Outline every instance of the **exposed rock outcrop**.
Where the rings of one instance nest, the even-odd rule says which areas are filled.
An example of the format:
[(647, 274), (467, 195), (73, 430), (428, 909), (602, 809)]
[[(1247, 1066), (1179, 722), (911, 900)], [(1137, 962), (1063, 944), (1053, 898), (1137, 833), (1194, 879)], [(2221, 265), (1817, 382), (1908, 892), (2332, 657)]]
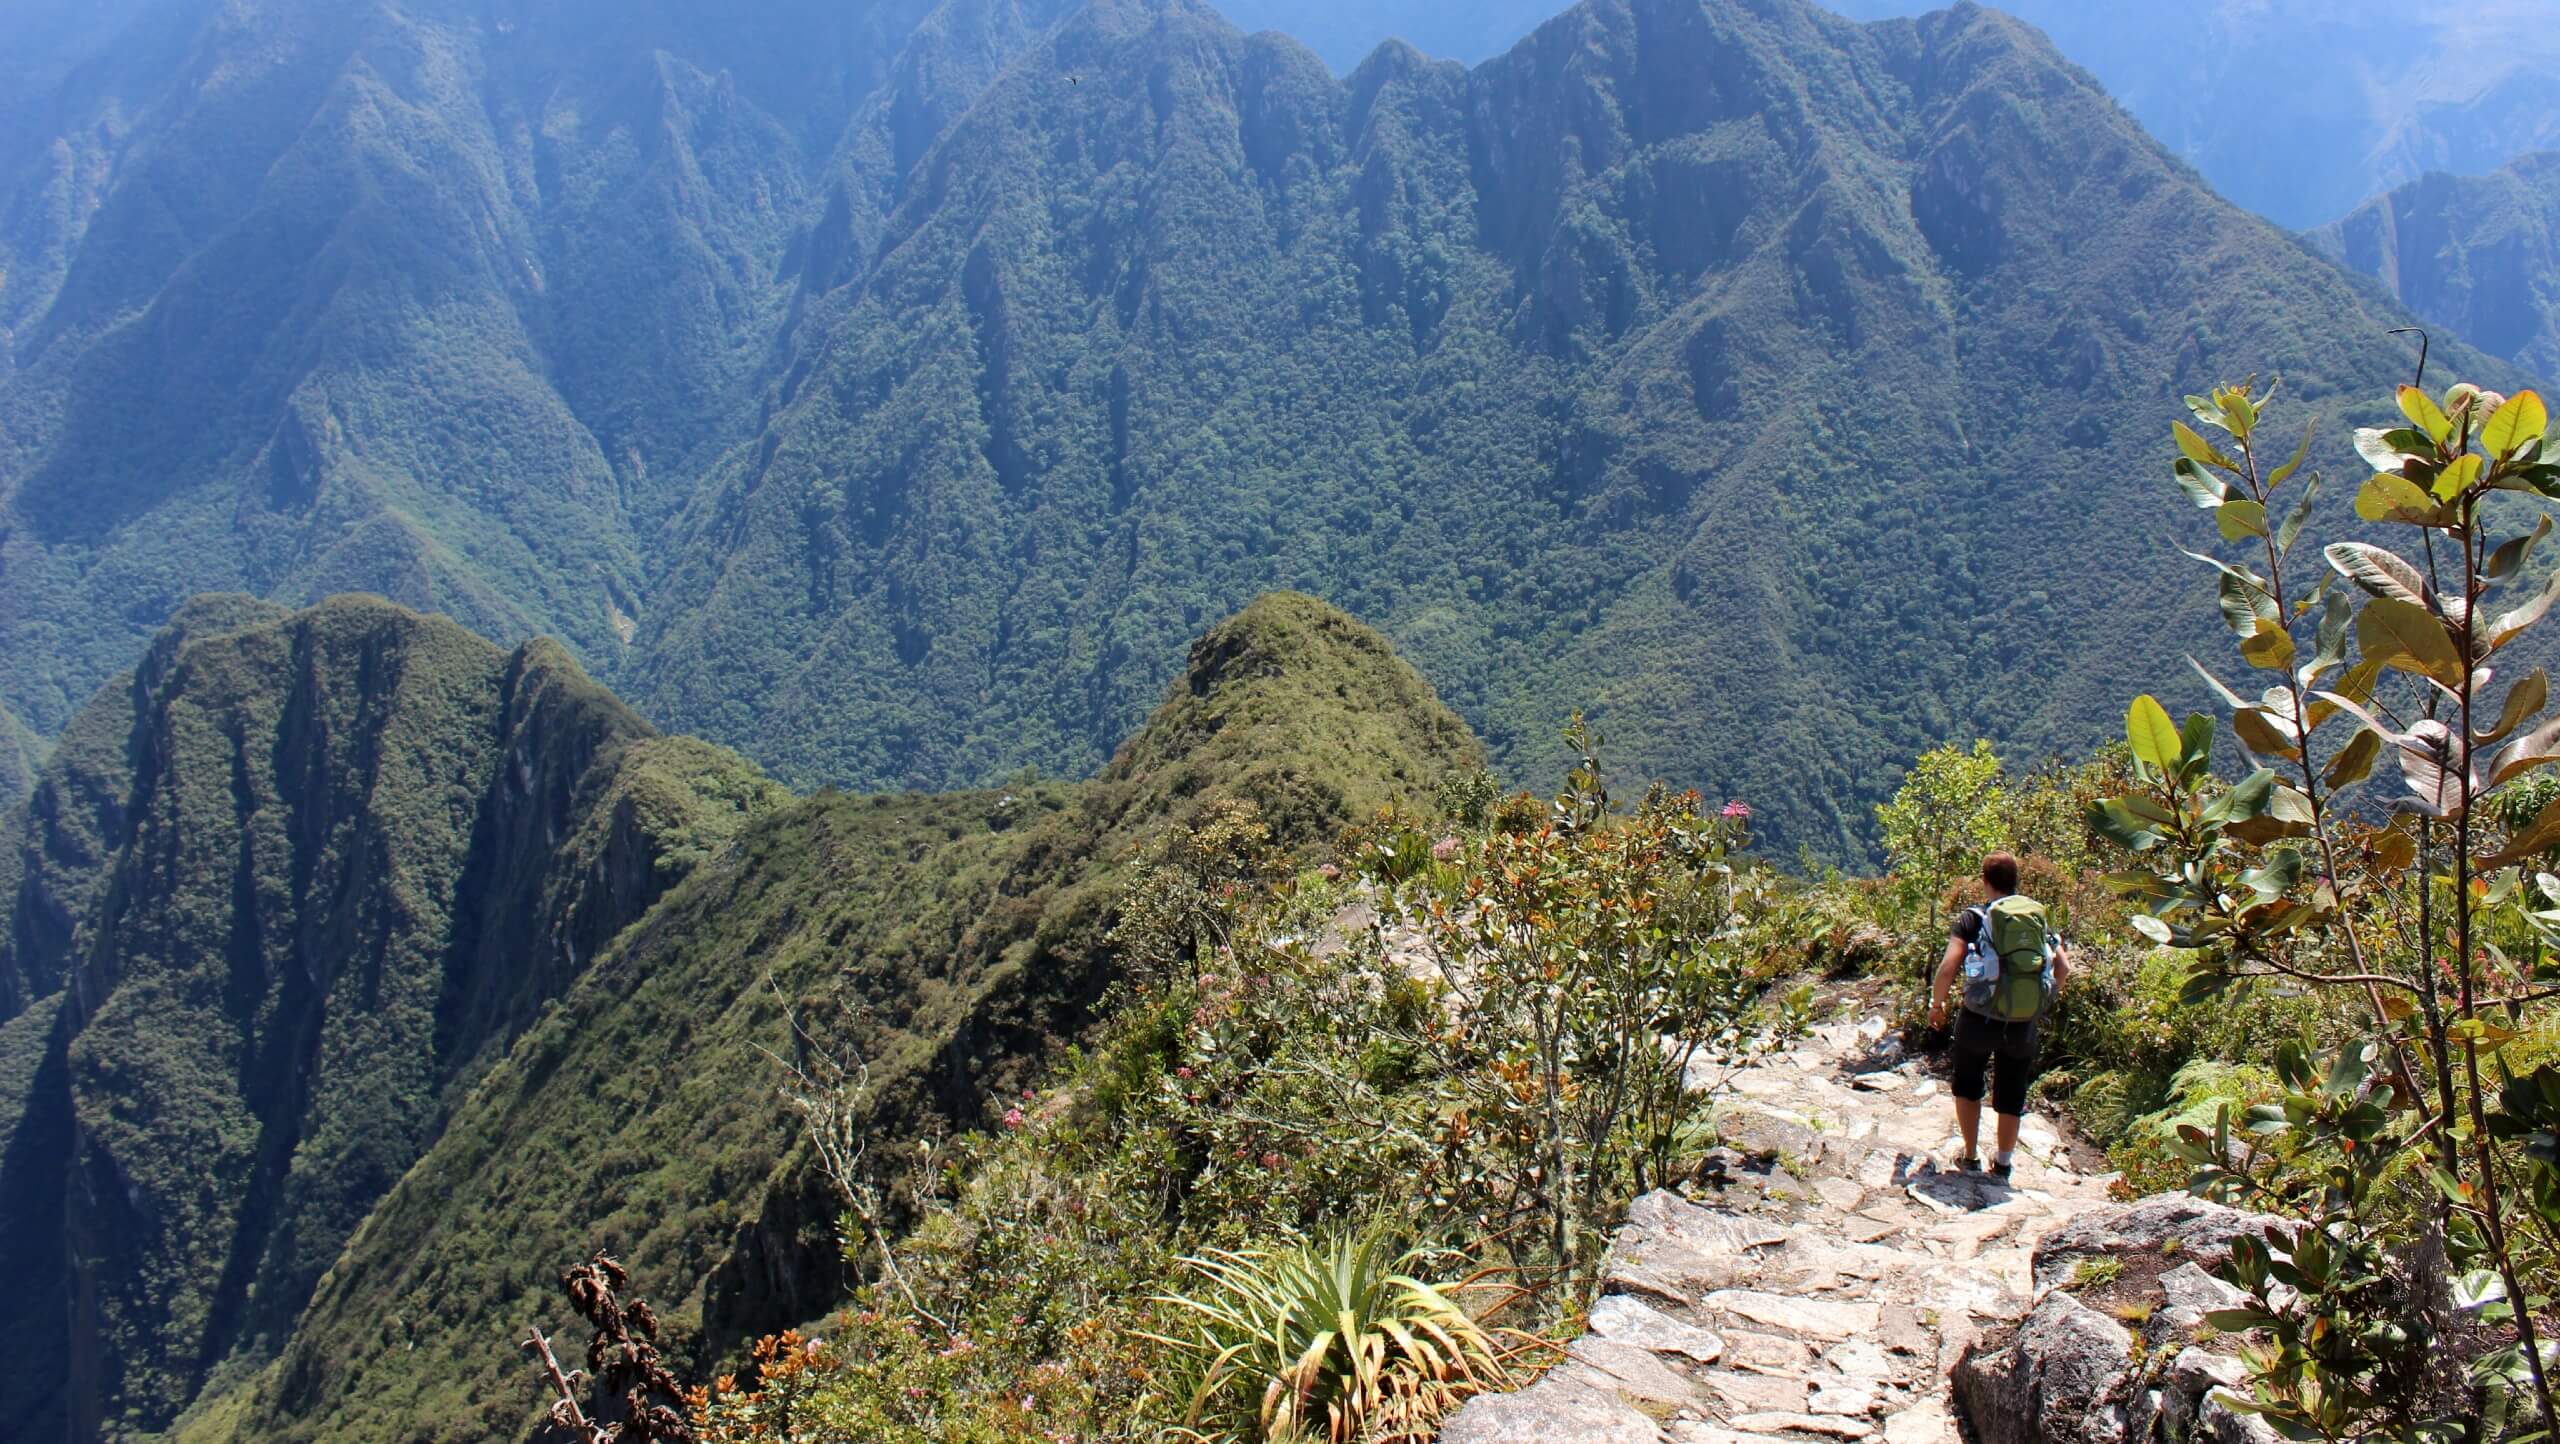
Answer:
[(2242, 1379), (2240, 1361), (2198, 1341), (2207, 1313), (2237, 1304), (2239, 1293), (2208, 1271), (2228, 1258), (2232, 1240), (2274, 1220), (2185, 1196), (2163, 1195), (2086, 1214), (2050, 1235), (2036, 1251), (2033, 1271), (2041, 1297), (2017, 1328), (1980, 1338), (1959, 1359), (1952, 1378), (1958, 1403), (1982, 1444), (2141, 1444), (2154, 1438), (2269, 1444), (2277, 1437), (2262, 1420), (2229, 1408), (2214, 1395)]

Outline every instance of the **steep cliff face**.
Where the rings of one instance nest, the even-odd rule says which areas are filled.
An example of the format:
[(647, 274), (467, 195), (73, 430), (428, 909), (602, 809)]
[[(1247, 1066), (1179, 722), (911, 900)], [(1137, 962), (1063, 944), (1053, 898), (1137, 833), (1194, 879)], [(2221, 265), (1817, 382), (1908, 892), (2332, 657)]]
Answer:
[(227, 1409), (192, 1422), (190, 1440), (486, 1440), (524, 1431), (537, 1404), (507, 1335), (558, 1310), (552, 1279), (561, 1263), (605, 1246), (629, 1263), (689, 1360), (704, 1365), (747, 1335), (816, 1317), (841, 1298), (840, 1206), (802, 1149), (797, 1122), (777, 1097), (778, 1063), (816, 1045), (869, 1066), (874, 1152), (893, 1174), (921, 1136), (981, 1121), (985, 1100), (1025, 1085), (1045, 1058), (1084, 1030), (1115, 971), (1111, 908), (1133, 847), (1220, 796), (1255, 799), (1283, 841), (1308, 842), (1483, 757), (1472, 736), (1375, 634), (1312, 599), (1282, 596), (1262, 600), (1203, 639), (1161, 711), (1099, 780), (937, 796), (818, 795), (760, 815), (607, 948), (470, 1092), (441, 1136), (375, 1210), (322, 1283), (281, 1359)]
[[(10, 1388), (59, 1395), (71, 1438), (112, 1438), (162, 1429), (203, 1390), (272, 1355), (321, 1274), (367, 1212), (435, 1138), (460, 1091), (579, 967), (772, 793), (747, 765), (696, 744), (672, 746), (542, 642), (508, 653), (446, 620), (344, 597), (299, 614), (231, 606), (161, 640), (129, 684), (102, 697), (24, 811), (11, 934), (18, 987), (32, 997), (60, 980), (62, 1001), (11, 1021), (13, 1056), (45, 1041), (21, 1087), (1, 1194), (31, 1257), (49, 1240), (60, 1285), (14, 1292), (0, 1327), (66, 1341), (59, 1376), (12, 1367)], [(68, 1146), (34, 1157), (37, 1139)]]
[(2489, 175), (2465, 175), (2431, 172), (2372, 198), (2344, 217), (2308, 234), (2311, 244), (2349, 268), (2370, 277), (2418, 315), (2488, 352), (2510, 359), (2545, 382), (2560, 377), (2560, 150), (2524, 155)]

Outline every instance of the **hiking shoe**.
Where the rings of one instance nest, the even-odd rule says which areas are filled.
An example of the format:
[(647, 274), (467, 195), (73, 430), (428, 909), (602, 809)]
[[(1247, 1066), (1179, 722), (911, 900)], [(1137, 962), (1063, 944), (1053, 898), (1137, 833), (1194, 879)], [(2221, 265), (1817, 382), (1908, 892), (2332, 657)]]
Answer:
[(2004, 1182), (2008, 1181), (2012, 1177), (2013, 1165), (1994, 1163), (1988, 1169), (1988, 1173), (1993, 1179)]
[(1977, 1156), (1968, 1155), (1959, 1159), (1956, 1166), (1959, 1172), (1968, 1173), (1980, 1172), (1983, 1166), (1981, 1159)]

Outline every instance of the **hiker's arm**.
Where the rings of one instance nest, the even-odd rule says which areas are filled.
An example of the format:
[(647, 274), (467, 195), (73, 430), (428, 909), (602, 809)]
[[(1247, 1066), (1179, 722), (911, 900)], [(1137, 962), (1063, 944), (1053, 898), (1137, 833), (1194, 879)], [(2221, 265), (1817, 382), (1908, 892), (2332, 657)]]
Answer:
[(1949, 995), (1966, 950), (1966, 943), (1960, 938), (1951, 938), (1943, 958), (1933, 977), (1931, 993), (1930, 1024), (1931, 1028), (1943, 1028), (1946, 1024), (1949, 1007)]
[(2053, 985), (2053, 998), (2058, 999), (2064, 991), (2071, 975), (2070, 961), (2067, 947), (2057, 944), (2052, 961), (2054, 978)]

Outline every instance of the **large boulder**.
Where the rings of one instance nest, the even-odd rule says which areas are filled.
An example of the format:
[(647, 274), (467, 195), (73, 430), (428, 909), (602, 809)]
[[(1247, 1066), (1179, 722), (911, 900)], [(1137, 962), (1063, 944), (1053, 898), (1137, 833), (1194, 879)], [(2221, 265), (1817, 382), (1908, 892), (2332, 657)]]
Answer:
[(2246, 1375), (2240, 1362), (2199, 1342), (2205, 1314), (2238, 1302), (2238, 1293), (2207, 1270), (2228, 1259), (2233, 1240), (2281, 1221), (2185, 1196), (2164, 1195), (2088, 1213), (2055, 1231), (2037, 1247), (2032, 1263), (2039, 1299), (2018, 1327), (1984, 1336), (1967, 1349), (1953, 1372), (1954, 1397), (1980, 1444), (2140, 1444), (2157, 1437), (2229, 1444), (2274, 1444), (2276, 1436), (2262, 1420), (2219, 1403), (2214, 1391), (2239, 1385)]

